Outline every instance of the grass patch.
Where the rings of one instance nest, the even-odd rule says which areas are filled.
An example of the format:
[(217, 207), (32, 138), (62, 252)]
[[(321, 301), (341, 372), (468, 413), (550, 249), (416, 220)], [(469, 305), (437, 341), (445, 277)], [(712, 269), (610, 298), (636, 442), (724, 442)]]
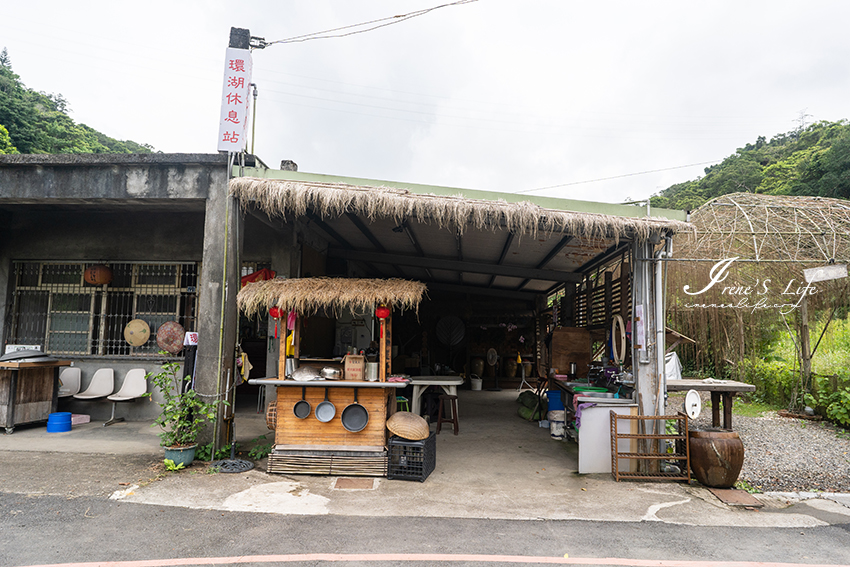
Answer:
[(747, 492), (751, 494), (757, 494), (762, 492), (761, 487), (756, 487), (752, 485), (745, 480), (739, 480), (734, 483), (734, 488), (741, 490), (745, 490)]
[(762, 417), (766, 411), (776, 411), (782, 409), (782, 408), (765, 403), (756, 401), (747, 401), (740, 399), (736, 399), (733, 405), (733, 415), (740, 415), (750, 417)]

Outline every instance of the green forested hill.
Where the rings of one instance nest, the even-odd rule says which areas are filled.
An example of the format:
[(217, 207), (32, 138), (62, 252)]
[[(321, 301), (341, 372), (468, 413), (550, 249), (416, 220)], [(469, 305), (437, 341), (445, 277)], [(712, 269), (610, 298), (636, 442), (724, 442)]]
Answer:
[(752, 192), (776, 195), (803, 195), (850, 199), (850, 124), (845, 120), (837, 122), (818, 122), (802, 130), (775, 136), (768, 142), (760, 136), (754, 144), (748, 144), (720, 163), (706, 168), (704, 177), (671, 186), (650, 199), (652, 206), (684, 210), (691, 210), (718, 196), (738, 192)]
[(94, 153), (150, 153), (154, 148), (131, 141), (122, 141), (111, 138), (83, 124), (77, 124), (67, 115), (68, 104), (62, 95), (42, 93), (26, 88), (18, 76), (12, 70), (9, 56), (5, 48), (0, 53), (0, 154), (21, 153), (25, 154)]

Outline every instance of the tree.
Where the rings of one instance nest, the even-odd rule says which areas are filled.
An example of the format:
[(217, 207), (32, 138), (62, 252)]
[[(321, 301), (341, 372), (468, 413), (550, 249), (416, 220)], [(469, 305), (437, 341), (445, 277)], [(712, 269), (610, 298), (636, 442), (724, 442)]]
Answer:
[(0, 154), (15, 154), (19, 153), (17, 149), (12, 145), (11, 140), (9, 136), (8, 130), (0, 123)]
[(11, 149), (24, 154), (51, 153), (66, 153), (70, 154), (89, 153), (150, 153), (153, 148), (131, 141), (119, 141), (82, 124), (77, 124), (68, 116), (69, 104), (62, 94), (39, 92), (26, 88), (18, 76), (12, 70), (8, 53), (5, 48), (0, 53), (0, 123), (5, 126)]

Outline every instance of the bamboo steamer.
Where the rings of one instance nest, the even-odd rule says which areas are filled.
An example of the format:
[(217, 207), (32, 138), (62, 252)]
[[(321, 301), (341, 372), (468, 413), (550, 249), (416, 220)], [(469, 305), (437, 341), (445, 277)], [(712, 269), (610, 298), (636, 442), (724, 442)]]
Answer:
[(387, 421), (386, 426), (389, 431), (395, 435), (404, 439), (416, 441), (427, 439), (430, 434), (430, 429), (427, 421), (423, 418), (410, 412), (401, 411), (393, 414)]
[(268, 429), (274, 431), (276, 428), (277, 421), (276, 410), (276, 401), (272, 401), (267, 405), (266, 418), (266, 422)]
[(730, 488), (735, 484), (742, 468), (744, 457), (744, 449), (743, 442), (735, 431), (714, 431), (689, 431), (690, 466), (695, 478), (704, 486), (716, 488)]

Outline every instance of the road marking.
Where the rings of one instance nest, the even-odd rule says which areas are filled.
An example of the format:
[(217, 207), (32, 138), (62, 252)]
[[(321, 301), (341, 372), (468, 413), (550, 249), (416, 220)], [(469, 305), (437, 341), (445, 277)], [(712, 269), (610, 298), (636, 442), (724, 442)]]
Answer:
[(309, 553), (303, 554), (238, 556), (232, 557), (184, 558), (142, 560), (68, 563), (20, 566), (21, 567), (158, 567), (220, 565), (234, 565), (250, 563), (332, 562), (429, 562), (433, 563), (460, 562), (533, 564), (588, 565), (596, 565), (621, 567), (841, 567), (840, 564), (784, 563), (776, 562), (742, 561), (655, 560), (647, 559), (532, 556), (510, 555), (448, 554), (355, 554)]
[(663, 521), (656, 516), (656, 513), (661, 509), (685, 503), (690, 502), (690, 498), (680, 501), (662, 503), (653, 505), (648, 508), (647, 512), (642, 519), (642, 521)]

